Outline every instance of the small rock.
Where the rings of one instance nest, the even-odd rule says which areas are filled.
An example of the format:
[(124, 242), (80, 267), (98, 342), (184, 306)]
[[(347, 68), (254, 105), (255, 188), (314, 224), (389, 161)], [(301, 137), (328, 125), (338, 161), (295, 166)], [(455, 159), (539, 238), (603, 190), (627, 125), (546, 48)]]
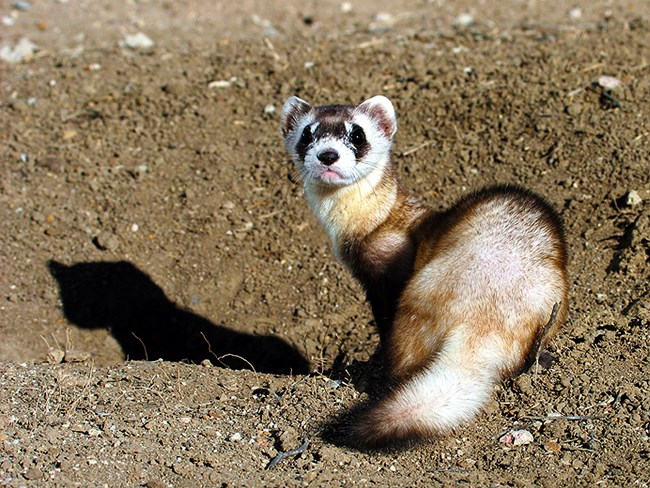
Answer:
[(23, 37), (14, 48), (8, 45), (2, 46), (0, 49), (0, 59), (12, 63), (16, 63), (29, 58), (36, 52), (37, 46), (27, 38)]
[(108, 232), (101, 232), (95, 239), (96, 246), (101, 250), (115, 251), (119, 246), (119, 240), (115, 234)]
[(269, 104), (265, 106), (264, 110), (264, 114), (268, 116), (274, 115), (276, 111), (276, 107), (272, 104)]
[(24, 475), (26, 479), (31, 480), (39, 480), (43, 478), (43, 473), (35, 467), (31, 467), (33, 468), (28, 469), (26, 473)]
[(620, 80), (614, 77), (610, 76), (600, 76), (597, 81), (598, 85), (605, 89), (612, 90), (616, 89), (621, 84)]
[(519, 375), (514, 381), (517, 386), (522, 393), (529, 395), (534, 392), (531, 379), (529, 375)]
[(573, 7), (569, 12), (569, 14), (570, 18), (576, 20), (581, 18), (582, 16), (582, 9), (579, 7)]
[(228, 88), (232, 85), (231, 81), (225, 80), (216, 80), (209, 83), (208, 86), (209, 89), (220, 88)]
[(394, 16), (389, 13), (383, 12), (378, 12), (374, 17), (374, 21), (370, 23), (369, 27), (369, 31), (373, 33), (380, 33), (388, 31), (395, 24), (395, 20)]
[(340, 5), (340, 9), (342, 13), (348, 13), (352, 11), (353, 7), (352, 3), (350, 2), (342, 2)]
[(25, 112), (29, 107), (28, 103), (21, 99), (16, 100), (12, 101), (10, 105), (13, 110), (19, 113)]
[(31, 3), (26, 1), (17, 1), (12, 4), (12, 8), (22, 11), (28, 11), (31, 7)]
[(73, 138), (77, 135), (77, 131), (75, 130), (65, 130), (62, 135), (62, 139), (65, 140), (69, 140)]
[(341, 380), (336, 380), (328, 379), (325, 385), (326, 389), (337, 389), (341, 386), (342, 382)]
[(559, 453), (561, 450), (561, 446), (558, 442), (554, 440), (551, 440), (544, 443), (544, 447), (546, 451), (554, 453)]
[(519, 430), (514, 430), (509, 432), (502, 436), (498, 441), (504, 444), (514, 446), (523, 445), (531, 444), (534, 440), (533, 435), (528, 431), (524, 429)]
[(141, 32), (131, 35), (127, 35), (124, 39), (124, 43), (128, 48), (135, 49), (148, 49), (154, 47), (154, 41), (145, 34)]
[(472, 15), (468, 13), (461, 13), (461, 14), (457, 16), (454, 20), (452, 24), (455, 27), (467, 27), (473, 24), (474, 20)]
[(236, 442), (241, 441), (242, 437), (240, 433), (235, 433), (231, 435), (229, 439), (232, 442)]
[(94, 437), (100, 436), (102, 432), (100, 429), (96, 428), (90, 428), (87, 432), (88, 435)]
[(252, 23), (258, 26), (263, 28), (263, 35), (268, 36), (275, 36), (278, 32), (273, 26), (270, 20), (262, 18), (255, 14), (254, 13), (251, 17)]
[(625, 199), (625, 204), (630, 207), (633, 207), (640, 204), (643, 201), (638, 192), (634, 190), (631, 190), (626, 194)]
[(582, 104), (576, 101), (566, 106), (566, 110), (565, 108), (567, 114), (575, 117), (579, 115), (583, 112), (584, 108)]

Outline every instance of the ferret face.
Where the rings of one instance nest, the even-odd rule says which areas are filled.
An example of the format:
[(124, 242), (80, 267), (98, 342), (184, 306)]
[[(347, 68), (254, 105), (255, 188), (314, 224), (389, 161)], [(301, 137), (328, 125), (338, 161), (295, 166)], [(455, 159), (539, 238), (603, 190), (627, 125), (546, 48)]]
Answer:
[(286, 149), (291, 155), (306, 182), (312, 182), (326, 186), (345, 186), (361, 181), (375, 170), (383, 168), (388, 162), (388, 155), (397, 126), (394, 109), (390, 101), (382, 96), (376, 96), (356, 107), (335, 105), (314, 107), (297, 97), (291, 97), (284, 104), (281, 120)]

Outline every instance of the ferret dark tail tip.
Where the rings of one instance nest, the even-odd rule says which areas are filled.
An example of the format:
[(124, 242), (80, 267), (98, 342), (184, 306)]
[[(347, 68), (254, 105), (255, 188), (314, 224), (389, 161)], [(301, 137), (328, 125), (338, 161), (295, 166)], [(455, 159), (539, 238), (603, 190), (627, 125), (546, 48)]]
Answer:
[(325, 424), (321, 432), (323, 440), (340, 447), (345, 447), (360, 451), (391, 452), (409, 449), (422, 442), (421, 437), (413, 432), (396, 433), (386, 428), (385, 422), (378, 418), (377, 405), (365, 403), (357, 406), (340, 414)]

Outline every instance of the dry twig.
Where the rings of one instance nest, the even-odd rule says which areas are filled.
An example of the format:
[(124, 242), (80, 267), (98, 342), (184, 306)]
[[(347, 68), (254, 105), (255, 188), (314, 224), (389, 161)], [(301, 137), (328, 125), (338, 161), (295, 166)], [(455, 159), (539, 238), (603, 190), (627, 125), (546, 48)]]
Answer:
[(299, 447), (295, 449), (283, 452), (280, 453), (273, 458), (266, 467), (266, 469), (271, 469), (277, 465), (281, 461), (287, 457), (291, 456), (298, 455), (305, 451), (309, 445), (310, 441), (308, 437), (305, 437), (303, 444)]

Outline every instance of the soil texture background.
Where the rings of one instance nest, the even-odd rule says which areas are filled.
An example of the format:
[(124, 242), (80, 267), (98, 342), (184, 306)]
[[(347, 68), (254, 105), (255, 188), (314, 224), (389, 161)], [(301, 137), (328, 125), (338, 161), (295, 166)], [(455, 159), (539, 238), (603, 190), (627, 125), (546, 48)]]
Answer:
[[(479, 486), (646, 486), (650, 485), (650, 8), (647, 1), (519, 0), (508, 2), (431, 1), (267, 2), (35, 0), (0, 4), (0, 351), (0, 484), (11, 486), (413, 486), (444, 484)], [(570, 252), (571, 298), (569, 320), (548, 348), (556, 360), (548, 369), (528, 372), (497, 387), (485, 413), (453, 435), (401, 451), (359, 452), (330, 442), (323, 431), (328, 422), (365, 398), (370, 359), (379, 341), (361, 288), (336, 261), (292, 174), (279, 131), (279, 112), (285, 99), (294, 94), (315, 104), (358, 103), (378, 93), (392, 99), (400, 123), (393, 152), (403, 184), (441, 211), (467, 192), (492, 183), (518, 183), (544, 195), (563, 215)], [(511, 430), (527, 430), (528, 442), (518, 445), (501, 441)], [(279, 452), (300, 450), (268, 467)]]

